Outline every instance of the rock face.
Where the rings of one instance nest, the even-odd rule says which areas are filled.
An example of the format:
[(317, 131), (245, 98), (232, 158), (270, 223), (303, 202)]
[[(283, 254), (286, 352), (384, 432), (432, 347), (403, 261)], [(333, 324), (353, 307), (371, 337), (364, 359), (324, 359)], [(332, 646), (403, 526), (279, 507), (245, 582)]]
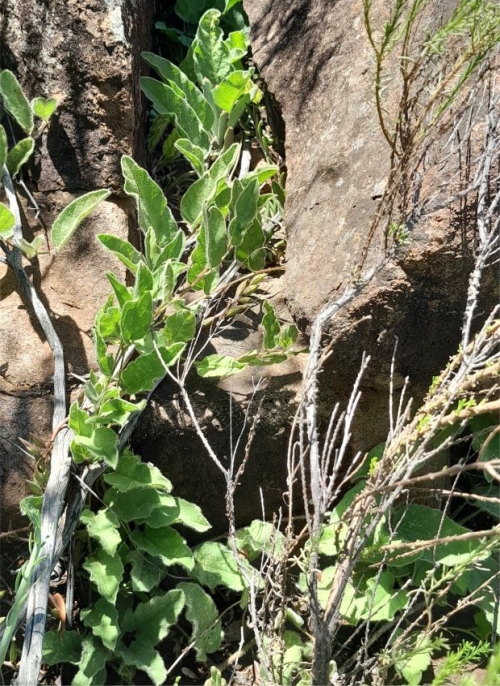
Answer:
[[(27, 201), (23, 203), (25, 237), (29, 240), (47, 229), (61, 209), (83, 192), (107, 187), (115, 193), (96, 210), (59, 255), (41, 254), (26, 267), (49, 309), (65, 350), (68, 373), (85, 374), (93, 363), (93, 348), (90, 332), (95, 314), (109, 288), (104, 272), (114, 270), (124, 278), (124, 273), (99, 247), (94, 237), (99, 231), (133, 239), (132, 206), (121, 194), (120, 156), (127, 153), (140, 160), (143, 153), (144, 116), (139, 88), (140, 52), (149, 47), (152, 7), (148, 1), (130, 2), (123, 0), (79, 2), (72, 0), (57, 0), (51, 2), (0, 0), (0, 65), (13, 71), (19, 79), (28, 98), (56, 96), (59, 100), (59, 107), (49, 127), (37, 141), (35, 162), (26, 181), (40, 210), (38, 219)], [(51, 352), (37, 324), (20, 295), (14, 276), (2, 267), (1, 277), (0, 332), (2, 347), (0, 387), (0, 416), (2, 451), (0, 470), (2, 529), (17, 524), (19, 499), (26, 494), (25, 480), (30, 474), (33, 465), (18, 448), (18, 437), (28, 439), (31, 432), (46, 440), (50, 438), (53, 366)]]
[[(317, 0), (292, 0), (284, 6), (268, 0), (247, 0), (244, 4), (250, 20), (253, 58), (280, 107), (286, 130), (287, 193), (286, 218), (288, 241), (284, 296), (294, 318), (306, 331), (321, 308), (345, 289), (362, 257), (387, 184), (390, 167), (391, 150), (382, 133), (374, 102), (374, 58), (364, 25), (362, 0), (339, 0), (327, 3)], [(411, 394), (418, 400), (424, 395), (433, 375), (442, 369), (458, 345), (469, 275), (473, 261), (475, 220), (472, 199), (434, 212), (430, 209), (450, 197), (473, 170), (465, 170), (455, 135), (455, 153), (449, 148), (452, 120), (440, 131), (418, 180), (419, 204), (427, 211), (407, 224), (408, 240), (347, 309), (332, 324), (333, 348), (327, 372), (323, 378), (325, 414), (334, 400), (347, 401), (364, 350), (372, 359), (362, 384), (363, 394), (352, 447), (364, 450), (385, 439), (388, 427), (388, 391), (391, 360), (396, 340), (396, 387), (408, 376)], [(455, 3), (432, 3), (418, 30), (436, 29)], [(391, 113), (398, 104), (398, 62), (390, 67), (384, 106)], [(381, 231), (373, 236), (364, 267), (379, 263), (385, 250)], [(498, 301), (498, 279), (490, 272), (484, 285), (486, 312)], [(483, 141), (485, 115), (477, 108), (471, 139), (472, 149)], [(371, 3), (374, 26), (382, 27), (388, 4), (375, 0)]]

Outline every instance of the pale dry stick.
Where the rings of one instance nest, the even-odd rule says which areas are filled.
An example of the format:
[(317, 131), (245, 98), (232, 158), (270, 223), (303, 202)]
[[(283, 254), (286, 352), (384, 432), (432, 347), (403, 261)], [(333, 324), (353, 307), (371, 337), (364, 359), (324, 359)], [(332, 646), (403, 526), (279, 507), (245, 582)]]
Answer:
[(22, 239), (22, 227), (19, 206), (10, 174), (4, 164), (2, 179), (11, 211), (15, 218), (13, 241), (15, 246), (11, 249), (2, 244), (9, 265), (15, 273), (25, 296), (33, 309), (51, 349), (54, 360), (54, 403), (52, 425), (55, 434), (51, 455), (51, 469), (43, 500), (40, 531), (41, 551), (41, 558), (35, 569), (32, 589), (28, 598), (26, 628), (18, 678), (15, 682), (21, 686), (35, 684), (39, 675), (51, 573), (55, 562), (55, 546), (58, 522), (62, 513), (71, 462), (69, 451), (70, 432), (65, 429), (58, 430), (64, 423), (66, 415), (64, 353), (61, 343), (48, 314), (34, 287), (28, 278), (22, 264), (20, 251), (16, 244), (20, 244)]

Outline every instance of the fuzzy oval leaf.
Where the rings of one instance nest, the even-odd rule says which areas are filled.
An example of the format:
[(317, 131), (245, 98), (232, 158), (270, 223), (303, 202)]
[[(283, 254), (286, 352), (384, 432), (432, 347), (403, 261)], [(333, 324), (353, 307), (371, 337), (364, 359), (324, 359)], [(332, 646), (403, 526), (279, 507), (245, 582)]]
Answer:
[(153, 589), (157, 588), (164, 577), (165, 573), (162, 565), (149, 559), (146, 555), (136, 550), (132, 550), (128, 555), (126, 561), (131, 565), (130, 576), (133, 591), (138, 592), (149, 592)]
[(181, 498), (175, 498), (178, 507), (178, 511), (176, 521), (191, 529), (192, 529), (198, 532), (204, 532), (212, 528), (208, 521), (204, 516), (200, 507), (197, 505)]
[(235, 70), (229, 74), (219, 85), (214, 88), (213, 93), (214, 101), (218, 107), (227, 112), (231, 112), (239, 98), (251, 90), (254, 84), (247, 71)]
[(207, 265), (211, 268), (218, 268), (228, 248), (228, 238), (226, 229), (225, 218), (217, 206), (212, 206), (204, 212), (205, 228), (204, 237), (205, 235), (205, 246)]
[(239, 592), (243, 591), (245, 587), (244, 581), (240, 573), (236, 562), (230, 549), (221, 543), (209, 541), (198, 546), (194, 551), (195, 567), (191, 575), (208, 588), (213, 589), (219, 586), (223, 586)]
[(175, 589), (154, 597), (145, 602), (140, 602), (134, 612), (128, 612), (123, 622), (122, 631), (128, 633), (133, 631), (137, 639), (146, 645), (154, 646), (167, 636), (171, 627), (177, 624), (178, 618), (184, 606), (184, 593), (180, 590)]
[(106, 493), (104, 497), (105, 502), (113, 511), (121, 521), (128, 522), (138, 519), (147, 519), (155, 508), (176, 508), (176, 502), (172, 495), (161, 493), (151, 488), (145, 489), (136, 489), (125, 492), (121, 492), (111, 487)]
[(91, 580), (96, 586), (101, 596), (113, 604), (115, 603), (119, 588), (123, 577), (124, 569), (121, 559), (118, 555), (112, 556), (107, 553), (103, 550), (98, 550), (95, 555), (86, 559), (82, 566), (89, 574)]
[(199, 82), (202, 83), (204, 78), (208, 79), (212, 85), (216, 85), (220, 83), (232, 69), (232, 65), (229, 56), (229, 48), (225, 43), (223, 39), (223, 32), (219, 25), (220, 13), (217, 9), (208, 9), (200, 20), (194, 44), (193, 56), (194, 68)]
[(151, 227), (154, 232), (158, 246), (164, 246), (172, 241), (177, 235), (179, 228), (168, 206), (167, 201), (160, 187), (150, 176), (146, 170), (142, 168), (129, 156), (123, 156), (121, 160), (121, 168), (125, 180), (124, 191), (135, 198), (139, 212), (139, 223), (145, 235)]
[[(149, 677), (155, 686), (160, 686), (165, 683), (167, 676), (167, 671), (163, 660), (159, 653), (152, 647), (144, 644), (138, 640), (134, 640), (128, 647), (122, 643), (118, 644), (115, 651), (116, 653), (126, 665), (130, 665), (145, 672)], [(92, 684), (104, 683), (102, 681), (93, 681)], [(81, 686), (76, 684), (72, 681), (72, 686)]]
[(123, 492), (141, 488), (162, 490), (168, 493), (172, 490), (172, 484), (160, 471), (157, 467), (141, 461), (138, 457), (127, 451), (124, 451), (119, 458), (117, 466), (114, 472), (106, 473), (103, 478), (107, 483), (111, 485), (117, 490)]
[(34, 126), (33, 114), (31, 108), (15, 75), (10, 70), (5, 70), (0, 73), (0, 93), (3, 98), (4, 106), (28, 135), (32, 133)]
[(145, 291), (142, 296), (135, 300), (131, 300), (125, 303), (122, 310), (120, 325), (123, 339), (128, 344), (143, 338), (146, 334), (151, 326), (153, 315), (153, 306), (152, 295), (150, 291)]
[(34, 139), (30, 138), (25, 138), (18, 142), (7, 154), (6, 165), (11, 176), (16, 176), (22, 167), (30, 157), (34, 148)]
[(210, 138), (209, 133), (205, 130), (201, 121), (196, 112), (183, 96), (179, 94), (177, 89), (149, 77), (141, 77), (141, 87), (146, 96), (151, 100), (156, 111), (160, 114), (166, 114), (174, 116), (176, 125), (181, 132), (183, 137), (189, 140), (195, 145), (199, 147), (207, 154), (210, 148)]
[(31, 102), (31, 108), (34, 114), (41, 119), (47, 123), (57, 107), (57, 101), (55, 98), (51, 98), (35, 97)]
[(186, 75), (181, 69), (168, 60), (148, 52), (143, 52), (142, 56), (158, 73), (164, 82), (168, 83), (172, 82), (177, 85), (187, 101), (197, 114), (201, 121), (205, 130), (210, 131), (214, 123), (214, 113), (212, 108), (200, 90)]
[(61, 662), (68, 662), (76, 665), (80, 661), (82, 646), (82, 636), (75, 631), (66, 631), (62, 632), (56, 631), (48, 631), (44, 634), (43, 641), (42, 658), (44, 663), (51, 666)]
[(116, 466), (118, 459), (118, 436), (111, 428), (105, 427), (98, 427), (93, 430), (91, 437), (83, 436), (75, 436), (72, 443), (77, 446), (83, 447), (91, 453), (96, 459), (104, 461), (112, 467)]
[(51, 233), (51, 241), (57, 250), (61, 250), (73, 234), (83, 220), (94, 210), (97, 205), (112, 193), (108, 190), (98, 190), (89, 192), (73, 201), (65, 208), (61, 212), (54, 222)]
[(13, 234), (13, 228), (15, 224), (15, 218), (11, 211), (2, 203), (0, 203), (0, 239), (5, 240), (10, 238)]
[(120, 378), (120, 385), (127, 394), (134, 395), (140, 392), (152, 390), (156, 382), (164, 377), (166, 372), (164, 366), (154, 351), (145, 355), (141, 355), (130, 363), (122, 372)]
[(118, 623), (118, 612), (115, 606), (104, 598), (99, 598), (95, 603), (91, 609), (82, 610), (81, 615), (84, 625), (92, 630), (92, 633), (100, 639), (105, 647), (113, 651), (121, 632)]
[(115, 513), (107, 508), (101, 510), (96, 514), (87, 509), (81, 513), (80, 521), (86, 526), (89, 536), (98, 540), (101, 546), (109, 555), (114, 556), (118, 547), (122, 541), (119, 531), (120, 523)]
[(193, 569), (194, 565), (193, 554), (179, 533), (170, 527), (158, 528), (153, 528), (146, 525), (143, 531), (136, 530), (131, 533), (130, 537), (133, 543), (138, 549), (162, 560), (163, 564), (167, 566), (179, 564), (189, 571)]
[(204, 159), (204, 152), (200, 147), (193, 144), (187, 139), (183, 138), (175, 141), (174, 146), (191, 164), (200, 178), (205, 173)]
[(139, 251), (128, 242), (116, 236), (109, 234), (98, 234), (97, 238), (107, 250), (114, 253), (118, 258), (131, 272), (135, 274), (137, 270), (138, 264), (142, 261), (143, 257)]
[(230, 376), (243, 370), (246, 366), (246, 364), (240, 362), (232, 357), (215, 354), (211, 354), (200, 361), (195, 363), (199, 375), (204, 378), (214, 377), (213, 378)]
[(196, 319), (195, 315), (191, 310), (181, 309), (168, 317), (164, 329), (165, 340), (169, 344), (181, 342), (189, 342), (194, 337), (196, 330)]

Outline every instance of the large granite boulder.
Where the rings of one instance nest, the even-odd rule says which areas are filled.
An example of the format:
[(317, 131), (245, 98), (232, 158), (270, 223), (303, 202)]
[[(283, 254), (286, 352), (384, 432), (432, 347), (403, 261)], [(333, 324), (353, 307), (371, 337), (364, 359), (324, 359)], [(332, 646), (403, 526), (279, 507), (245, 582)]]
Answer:
[[(285, 300), (295, 321), (306, 331), (322, 307), (342, 293), (348, 284), (384, 260), (385, 243), (380, 227), (373, 233), (375, 217), (387, 209), (386, 189), (390, 172), (391, 150), (381, 131), (374, 100), (374, 59), (364, 23), (362, 0), (292, 0), (282, 5), (268, 0), (246, 0), (244, 4), (250, 20), (253, 58), (281, 110), (286, 132), (287, 196), (285, 212), (288, 241), (284, 291)], [(415, 212), (404, 227), (408, 237), (350, 306), (340, 313), (331, 326), (332, 352), (323, 381), (322, 406), (326, 415), (335, 401), (346, 403), (364, 351), (372, 357), (361, 387), (363, 392), (353, 438), (353, 448), (365, 450), (386, 438), (388, 427), (388, 395), (391, 361), (397, 340), (395, 387), (401, 386), (405, 377), (409, 377), (409, 392), (418, 404), (434, 376), (443, 368), (459, 344), (469, 276), (474, 259), (475, 231), (474, 193), (451, 204), (446, 201), (472, 181), (474, 170), (461, 142), (465, 125), (454, 129), (464, 103), (475, 123), (468, 138), (469, 148), (477, 152), (482, 145), (486, 115), (479, 86), (476, 101), (472, 98), (474, 78), (447, 118), (443, 119), (422, 166), (410, 181)], [(416, 29), (416, 41), (441, 25), (457, 3), (429, 3)], [(399, 63), (393, 58), (385, 75), (384, 107), (389, 118), (396, 113), (400, 99)], [(484, 283), (483, 312), (489, 312), (498, 299), (498, 275), (491, 269)], [(380, 31), (389, 7), (381, 0), (370, 2), (373, 25)]]

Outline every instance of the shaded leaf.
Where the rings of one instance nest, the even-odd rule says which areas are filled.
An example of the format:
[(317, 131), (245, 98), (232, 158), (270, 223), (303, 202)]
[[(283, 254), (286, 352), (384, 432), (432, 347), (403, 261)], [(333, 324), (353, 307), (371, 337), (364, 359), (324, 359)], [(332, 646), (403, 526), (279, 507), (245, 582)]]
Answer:
[(180, 582), (177, 588), (183, 592), (186, 609), (185, 616), (192, 625), (193, 629), (190, 642), (196, 641), (194, 645), (197, 659), (204, 662), (207, 658), (207, 653), (215, 652), (220, 647), (222, 639), (222, 633), (221, 624), (218, 611), (212, 599), (198, 584), (186, 582)]
[(137, 640), (147, 645), (154, 646), (167, 636), (171, 627), (177, 624), (178, 618), (184, 606), (184, 593), (180, 590), (175, 589), (154, 597), (145, 602), (139, 603), (134, 612), (127, 613), (122, 628), (124, 632), (133, 632)]

